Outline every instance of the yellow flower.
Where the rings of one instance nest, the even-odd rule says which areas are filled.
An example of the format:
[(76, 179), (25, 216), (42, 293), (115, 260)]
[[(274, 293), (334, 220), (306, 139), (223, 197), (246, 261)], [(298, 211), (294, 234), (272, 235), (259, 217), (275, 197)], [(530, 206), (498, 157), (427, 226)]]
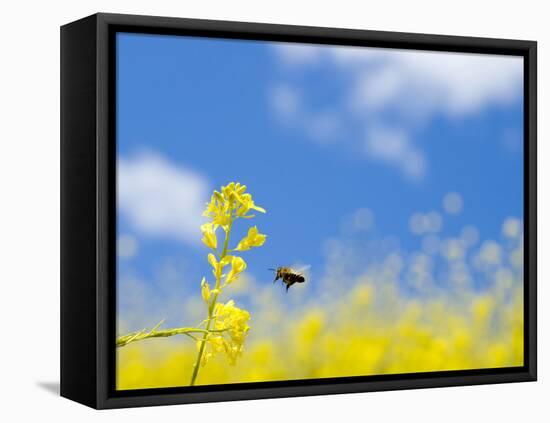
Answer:
[(227, 274), (226, 284), (230, 284), (231, 283), (238, 278), (239, 274), (243, 272), (246, 268), (247, 267), (246, 263), (241, 257), (235, 256), (233, 256), (231, 262), (231, 269), (228, 275)]
[[(248, 311), (240, 309), (236, 307), (234, 301), (230, 300), (225, 304), (216, 304), (213, 315), (214, 321), (214, 330), (218, 331), (209, 334), (206, 340), (205, 350), (200, 365), (203, 366), (217, 353), (221, 353), (225, 354), (230, 364), (234, 365), (237, 359), (242, 353), (244, 345), (249, 329), (248, 322), (250, 318)], [(196, 343), (199, 350), (203, 341), (201, 340)]]
[(211, 293), (209, 285), (205, 278), (203, 276), (201, 284), (201, 292), (203, 300), (207, 303), (208, 303)]
[[(218, 334), (210, 334), (207, 339), (205, 349), (200, 365), (204, 367), (213, 356), (217, 353), (223, 353), (230, 352), (232, 349), (228, 340), (222, 336)], [(231, 365), (235, 364), (236, 357), (234, 353), (232, 356), (228, 355), (228, 360), (229, 358)], [(197, 341), (197, 349), (201, 349), (200, 348), (202, 341)]]
[(213, 194), (213, 195), (215, 198), (219, 203), (223, 203), (224, 202), (224, 198), (222, 194), (219, 192), (215, 190)]
[(217, 248), (217, 239), (215, 231), (217, 226), (212, 223), (206, 223), (201, 226), (201, 230), (203, 234), (202, 242), (208, 247), (214, 250)]
[(230, 335), (233, 340), (239, 343), (243, 343), (249, 329), (248, 322), (250, 318), (250, 315), (248, 311), (241, 309), (235, 306), (235, 302), (233, 300), (229, 300), (226, 304), (220, 303), (217, 304), (214, 311), (215, 321), (215, 330), (221, 330), (228, 329)]
[(249, 193), (245, 193), (247, 186), (232, 182), (225, 186), (222, 186), (220, 192), (214, 191), (210, 201), (207, 205), (203, 215), (212, 219), (212, 224), (222, 226), (226, 233), (233, 218), (237, 217), (250, 218), (255, 217), (247, 214), (249, 210), (256, 210), (265, 213), (265, 209), (256, 205)]
[(222, 186), (221, 191), (225, 199), (228, 200), (233, 192), (235, 191), (236, 184), (234, 182), (230, 182), (228, 185), (224, 186)]
[(248, 322), (250, 319), (250, 315), (248, 311), (237, 308), (232, 299), (225, 304), (217, 304), (214, 311), (215, 321), (214, 325), (216, 330), (226, 330), (226, 332), (221, 332), (221, 335), (212, 337), (213, 349), (217, 351), (224, 351), (231, 365), (235, 364), (237, 357), (241, 355), (244, 345), (245, 340), (249, 330)]
[(217, 270), (219, 265), (219, 264), (214, 254), (210, 253), (208, 255), (208, 261), (215, 270)]
[(224, 267), (231, 263), (234, 257), (230, 255), (226, 255), (220, 262), (218, 262), (215, 255), (209, 252), (208, 257), (208, 261), (213, 268), (213, 273), (216, 278), (221, 275), (222, 272)]
[(235, 250), (240, 251), (244, 251), (248, 250), (253, 247), (258, 247), (263, 245), (267, 236), (259, 233), (257, 227), (255, 226), (250, 228), (246, 237), (241, 240)]
[[(208, 261), (211, 266), (215, 281), (215, 286), (213, 290), (204, 277), (201, 283), (201, 296), (208, 306), (208, 317), (205, 331), (202, 339), (197, 341), (198, 354), (193, 371), (190, 384), (194, 385), (198, 372), (199, 366), (204, 366), (215, 353), (222, 352), (226, 354), (230, 364), (234, 364), (237, 358), (242, 352), (244, 341), (249, 328), (247, 323), (250, 318), (249, 313), (234, 306), (234, 302), (230, 301), (225, 304), (218, 304), (217, 299), (223, 288), (237, 279), (247, 266), (246, 262), (239, 256), (226, 255), (232, 226), (237, 218), (251, 218), (255, 216), (247, 214), (250, 210), (254, 210), (265, 213), (265, 209), (255, 204), (250, 194), (246, 192), (247, 187), (239, 183), (231, 182), (218, 190), (214, 191), (202, 215), (211, 220), (200, 227), (203, 235), (202, 242), (213, 251), (208, 254)], [(263, 245), (267, 236), (259, 233), (256, 226), (248, 229), (247, 236), (238, 243), (236, 250), (243, 251)], [(219, 253), (216, 232), (218, 225), (225, 231), (224, 249)], [(231, 270), (224, 275), (224, 267), (231, 264)]]
[(250, 209), (256, 210), (265, 214), (266, 210), (259, 206), (255, 205), (251, 195), (247, 193), (238, 196), (238, 201), (240, 202), (240, 206), (238, 208), (236, 213), (238, 217), (249, 218), (254, 217), (254, 215), (246, 215)]
[(229, 206), (229, 203), (225, 201), (221, 194), (215, 191), (206, 207), (205, 211), (203, 212), (203, 216), (208, 217), (212, 219), (212, 224), (222, 226), (226, 231), (228, 226), (231, 221), (231, 210)]
[(214, 217), (212, 216), (219, 212), (220, 205), (224, 203), (223, 202), (218, 200), (215, 195), (211, 195), (211, 199), (209, 203), (208, 202), (205, 211), (203, 212), (203, 216), (208, 217)]

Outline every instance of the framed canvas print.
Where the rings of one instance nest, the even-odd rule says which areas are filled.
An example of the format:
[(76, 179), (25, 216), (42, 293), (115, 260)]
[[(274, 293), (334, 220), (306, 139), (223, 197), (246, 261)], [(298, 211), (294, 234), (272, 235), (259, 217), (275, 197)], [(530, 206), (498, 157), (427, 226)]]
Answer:
[(61, 394), (94, 408), (106, 408), (536, 380), (536, 42), (106, 14), (97, 14), (61, 27), (61, 224)]

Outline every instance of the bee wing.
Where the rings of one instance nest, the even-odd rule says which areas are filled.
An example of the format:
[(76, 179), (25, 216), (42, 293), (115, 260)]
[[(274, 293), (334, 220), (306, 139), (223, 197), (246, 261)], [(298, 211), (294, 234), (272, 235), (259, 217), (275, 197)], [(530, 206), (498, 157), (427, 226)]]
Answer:
[(307, 272), (311, 267), (311, 265), (302, 265), (304, 266), (297, 267), (295, 271), (298, 273), (300, 273)]
[(295, 273), (300, 274), (308, 278), (309, 278), (309, 271), (311, 267), (311, 265), (302, 265), (294, 268), (293, 269)]

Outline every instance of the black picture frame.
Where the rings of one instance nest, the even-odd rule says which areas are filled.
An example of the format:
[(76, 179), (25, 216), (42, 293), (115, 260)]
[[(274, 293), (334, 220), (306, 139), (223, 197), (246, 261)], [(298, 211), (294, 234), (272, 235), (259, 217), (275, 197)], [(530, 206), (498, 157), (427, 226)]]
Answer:
[[(98, 13), (61, 27), (61, 396), (98, 409), (173, 404), (361, 392), (511, 382), (534, 381), (537, 377), (537, 201), (536, 196), (537, 80), (537, 43), (527, 41), (328, 28)], [(159, 34), (171, 34), (254, 40), (283, 41), (441, 51), (482, 53), (523, 56), (524, 60), (524, 206), (525, 213), (524, 302), (524, 367), (519, 367), (321, 379), (122, 391), (114, 390), (115, 364), (115, 265), (115, 170), (116, 136), (115, 119), (115, 62), (114, 37), (117, 31)]]

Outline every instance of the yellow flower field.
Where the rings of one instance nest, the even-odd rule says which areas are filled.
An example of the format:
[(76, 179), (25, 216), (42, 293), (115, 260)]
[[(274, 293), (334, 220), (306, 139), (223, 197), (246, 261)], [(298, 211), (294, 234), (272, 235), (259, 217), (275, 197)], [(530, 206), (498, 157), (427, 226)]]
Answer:
[[(376, 289), (370, 280), (359, 280), (354, 288), (336, 304), (323, 306), (314, 302), (305, 309), (292, 314), (268, 299), (270, 286), (253, 293), (266, 308), (251, 319), (250, 335), (242, 355), (234, 366), (229, 365), (223, 356), (215, 357), (202, 370), (197, 384), (215, 384), (415, 372), (517, 366), (523, 365), (523, 299), (521, 282), (504, 278), (496, 282), (492, 288), (482, 293), (461, 292), (422, 300), (410, 299), (399, 295), (393, 285)], [(153, 339), (129, 345), (118, 350), (118, 368), (117, 389), (129, 389), (175, 386), (187, 386), (197, 351), (195, 346), (186, 339), (174, 337), (169, 339)]]

